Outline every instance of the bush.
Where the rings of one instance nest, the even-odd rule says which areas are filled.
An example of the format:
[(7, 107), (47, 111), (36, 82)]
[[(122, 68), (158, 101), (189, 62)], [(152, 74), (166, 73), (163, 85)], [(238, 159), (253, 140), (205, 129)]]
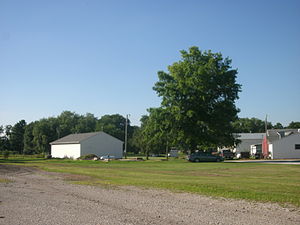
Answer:
[(45, 154), (35, 154), (34, 156), (37, 158), (45, 158)]
[(6, 149), (3, 153), (3, 155), (4, 159), (8, 159), (8, 158), (10, 154), (11, 153), (7, 150)]
[(98, 158), (98, 156), (94, 154), (86, 154), (88, 155), (84, 155), (78, 158), (78, 159), (85, 160), (93, 160), (94, 158)]
[(45, 155), (45, 159), (51, 159), (52, 157), (52, 155)]

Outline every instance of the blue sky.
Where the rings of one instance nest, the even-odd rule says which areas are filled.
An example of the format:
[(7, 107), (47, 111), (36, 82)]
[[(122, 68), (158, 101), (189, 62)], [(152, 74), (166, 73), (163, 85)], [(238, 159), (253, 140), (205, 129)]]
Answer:
[(271, 1), (191, 0), (180, 1), (172, 0), (128, 0), (124, 1), (78, 0), (47, 0), (27, 1), (0, 0), (0, 80), (1, 88), (0, 125), (14, 124), (21, 119), (31, 122), (43, 118), (58, 115), (66, 109), (81, 114), (89, 112), (99, 117), (105, 114), (131, 114), (130, 118), (133, 124), (139, 124), (139, 120), (149, 107), (156, 107), (160, 105), (160, 100), (152, 88), (157, 79), (157, 71), (162, 70), (167, 71), (167, 66), (180, 59), (179, 51), (196, 45), (203, 50), (211, 49), (231, 58), (233, 68), (238, 68), (238, 83), (243, 85), (237, 105), (240, 109), (239, 117), (256, 117), (264, 120), (266, 114), (272, 123), (280, 122), (285, 125), (292, 121), (300, 121), (300, 1), (294, 0)]

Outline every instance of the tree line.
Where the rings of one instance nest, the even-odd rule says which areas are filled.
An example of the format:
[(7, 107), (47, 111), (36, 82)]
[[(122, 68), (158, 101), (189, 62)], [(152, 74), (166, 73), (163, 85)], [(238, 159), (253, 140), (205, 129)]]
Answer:
[[(18, 154), (48, 154), (50, 151), (50, 143), (53, 141), (70, 134), (103, 131), (123, 141), (125, 136), (125, 127), (126, 119), (122, 116), (118, 114), (108, 115), (104, 115), (99, 119), (89, 112), (84, 115), (80, 115), (74, 112), (64, 111), (59, 116), (55, 117), (44, 118), (27, 124), (24, 120), (19, 121), (13, 126), (9, 125), (5, 126), (0, 126), (0, 150), (3, 151), (8, 150)], [(128, 121), (128, 135), (129, 139), (132, 139), (133, 134), (137, 127), (130, 125), (130, 121)], [(132, 153), (137, 151), (129, 140), (128, 148)]]
[[(59, 116), (41, 119), (27, 124), (24, 119), (13, 125), (0, 126), (0, 151), (10, 151), (19, 154), (48, 154), (50, 150), (50, 142), (70, 134), (77, 133), (92, 132), (103, 131), (123, 141), (125, 136), (125, 126), (126, 118), (119, 114), (105, 115), (98, 119), (93, 114), (89, 113), (81, 115), (68, 111), (64, 111)], [(142, 116), (140, 126), (131, 126), (128, 120), (128, 151), (135, 154), (139, 153), (150, 154), (158, 154), (165, 153), (167, 147), (174, 147), (171, 140), (164, 136), (160, 129), (163, 124), (163, 117), (161, 121), (157, 118), (165, 116), (159, 109), (149, 109), (149, 115)], [(232, 123), (235, 133), (261, 133), (265, 132), (265, 121), (255, 118), (239, 118)], [(285, 127), (279, 123), (273, 125), (268, 121), (267, 126), (268, 129), (300, 128), (300, 122), (292, 122)], [(184, 147), (178, 145), (175, 147)]]
[[(129, 120), (128, 133), (128, 152), (153, 154), (165, 152), (172, 147), (188, 151), (193, 151), (200, 148), (214, 148), (220, 146), (232, 146), (235, 142), (234, 133), (265, 132), (265, 122), (256, 118), (238, 118), (239, 109), (235, 106), (235, 101), (239, 98), (238, 94), (241, 90), (241, 85), (236, 83), (237, 69), (232, 69), (230, 58), (224, 58), (221, 53), (214, 53), (210, 51), (202, 51), (196, 46), (181, 51), (181, 59), (169, 66), (167, 71), (158, 71), (158, 79), (153, 88), (161, 99), (160, 107), (147, 109), (148, 114), (141, 117), (141, 127), (131, 125)], [(125, 118), (119, 114), (105, 115), (98, 119), (92, 114), (81, 115), (68, 111), (64, 111), (58, 116), (43, 119), (27, 124), (23, 119), (13, 126), (1, 126), (0, 135), (1, 139), (0, 150), (12, 150), (20, 154), (48, 153), (50, 149), (49, 143), (68, 134), (99, 131), (103, 131), (123, 141), (125, 136)], [(280, 129), (284, 127), (279, 122), (274, 125), (267, 123), (267, 129), (275, 128)], [(291, 122), (287, 128), (300, 128), (300, 122)]]

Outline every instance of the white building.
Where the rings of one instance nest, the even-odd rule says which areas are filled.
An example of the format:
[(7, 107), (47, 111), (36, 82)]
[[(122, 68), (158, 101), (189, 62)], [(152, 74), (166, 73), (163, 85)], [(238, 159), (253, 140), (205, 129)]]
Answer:
[(251, 150), (251, 146), (254, 145), (261, 144), (266, 134), (264, 133), (238, 133), (234, 135), (234, 136), (241, 142), (237, 144), (234, 149), (233, 152), (235, 152), (238, 159), (241, 154), (246, 152), (250, 154)]
[(250, 146), (250, 154), (251, 156), (255, 156), (261, 154), (262, 154), (262, 143), (257, 143), (259, 144), (254, 144)]
[(94, 154), (100, 157), (106, 155), (114, 156), (117, 158), (123, 158), (123, 142), (116, 138), (104, 132), (92, 132), (94, 133), (89, 133), (71, 134), (55, 141), (50, 143), (51, 145), (51, 153), (52, 157), (59, 158), (69, 157), (74, 159), (84, 155), (90, 154)]
[(291, 159), (300, 158), (300, 130), (298, 129), (282, 129), (280, 130), (268, 130), (267, 134), (268, 144), (268, 149), (269, 157), (272, 159)]

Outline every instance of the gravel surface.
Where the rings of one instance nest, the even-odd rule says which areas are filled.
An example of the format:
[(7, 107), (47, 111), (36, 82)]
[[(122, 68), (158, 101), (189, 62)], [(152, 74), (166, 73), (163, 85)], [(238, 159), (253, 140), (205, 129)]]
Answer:
[(168, 191), (138, 188), (134, 187), (120, 187), (116, 188), (87, 186), (71, 184), (65, 181), (66, 175), (46, 172), (24, 167), (0, 165), (0, 177), (11, 180), (11, 183), (0, 183), (0, 224), (11, 225), (42, 225), (51, 224), (56, 225), (60, 224), (81, 225), (112, 224), (134, 224), (138, 225), (149, 224), (218, 224), (246, 224), (264, 224), (277, 225), (300, 224), (300, 208), (283, 208), (276, 204), (249, 202), (245, 201), (206, 197), (194, 194), (180, 193), (172, 193)]

